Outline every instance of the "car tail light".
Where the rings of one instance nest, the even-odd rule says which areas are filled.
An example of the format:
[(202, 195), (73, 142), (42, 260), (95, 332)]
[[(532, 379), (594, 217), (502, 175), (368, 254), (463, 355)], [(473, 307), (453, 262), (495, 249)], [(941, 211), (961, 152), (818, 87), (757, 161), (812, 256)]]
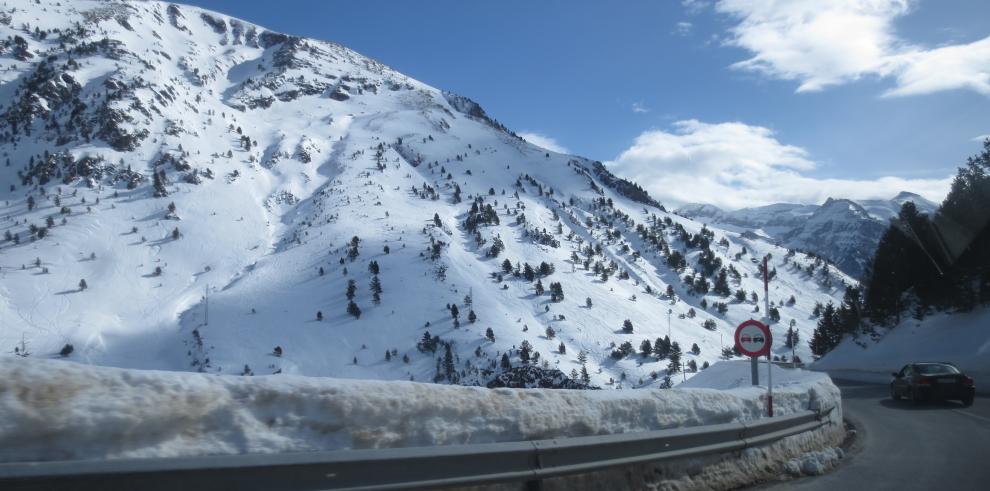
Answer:
[(965, 377), (964, 380), (964, 385), (968, 387), (973, 387), (974, 385), (974, 380), (970, 377)]
[(917, 382), (918, 385), (931, 385), (932, 382), (931, 379), (925, 378), (919, 378)]

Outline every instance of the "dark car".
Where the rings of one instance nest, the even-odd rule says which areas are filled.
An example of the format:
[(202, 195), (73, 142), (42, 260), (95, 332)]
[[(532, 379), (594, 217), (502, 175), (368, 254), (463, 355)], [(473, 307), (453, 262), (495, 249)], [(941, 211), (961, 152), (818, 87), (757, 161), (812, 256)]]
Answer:
[(919, 403), (926, 400), (958, 400), (968, 407), (973, 403), (975, 392), (974, 380), (963, 373), (951, 363), (937, 362), (906, 364), (901, 370), (892, 374), (894, 378), (890, 385), (891, 396), (895, 401), (905, 397), (915, 403)]

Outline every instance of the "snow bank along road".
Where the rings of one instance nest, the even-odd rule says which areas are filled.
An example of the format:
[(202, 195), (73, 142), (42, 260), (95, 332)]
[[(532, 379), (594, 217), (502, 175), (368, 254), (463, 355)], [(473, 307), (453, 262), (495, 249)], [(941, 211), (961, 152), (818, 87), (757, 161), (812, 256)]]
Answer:
[(951, 489), (955, 491), (987, 489), (990, 473), (987, 457), (990, 453), (990, 397), (978, 396), (973, 406), (966, 408), (953, 401), (915, 406), (909, 402), (891, 400), (887, 386), (849, 381), (835, 381), (841, 389), (844, 415), (857, 426), (858, 433), (855, 453), (846, 464), (823, 476), (788, 482), (769, 487), (773, 489), (822, 490), (853, 489), (888, 490), (916, 490)]
[[(614, 434), (758, 420), (763, 418), (763, 389), (746, 386), (747, 362), (720, 362), (698, 374), (682, 389), (576, 391), (572, 390), (496, 389), (431, 384), (301, 377), (288, 375), (245, 377), (119, 369), (51, 360), (0, 358), (0, 462), (60, 460), (139, 458), (449, 445)], [(596, 476), (602, 489), (642, 489), (658, 479), (679, 489), (730, 489), (768, 477), (764, 475), (797, 455), (835, 445), (842, 439), (839, 391), (825, 374), (798, 370), (775, 369), (776, 407), (780, 415), (830, 407), (827, 426), (781, 439), (769, 445), (658, 466), (646, 464)], [(561, 489), (596, 488), (584, 482), (561, 482)]]

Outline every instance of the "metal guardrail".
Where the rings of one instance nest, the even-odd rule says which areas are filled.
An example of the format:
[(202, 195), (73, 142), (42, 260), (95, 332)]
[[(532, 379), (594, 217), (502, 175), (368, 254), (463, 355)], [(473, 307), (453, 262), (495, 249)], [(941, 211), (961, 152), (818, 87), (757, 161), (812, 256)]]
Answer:
[(260, 454), (144, 459), (128, 459), (11, 463), (0, 464), (0, 490), (193, 490), (260, 489), (301, 490), (331, 489), (354, 490), (393, 490), (475, 485), (511, 481), (538, 481), (544, 478), (599, 470), (604, 468), (734, 451), (770, 443), (782, 438), (818, 428), (828, 423), (829, 411), (820, 412), (809, 411), (751, 422), (740, 422), (624, 434), (577, 437), (521, 442), (280, 454)]

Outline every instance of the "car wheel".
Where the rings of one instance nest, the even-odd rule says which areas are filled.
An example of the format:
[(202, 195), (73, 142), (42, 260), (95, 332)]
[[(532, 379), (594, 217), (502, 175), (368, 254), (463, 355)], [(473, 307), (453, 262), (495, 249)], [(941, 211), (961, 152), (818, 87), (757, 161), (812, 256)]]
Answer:
[(901, 396), (897, 393), (896, 389), (892, 384), (890, 387), (890, 394), (891, 398), (895, 401), (897, 401), (901, 400)]
[(974, 401), (974, 395), (973, 397), (972, 395), (967, 397), (962, 400), (962, 404), (967, 407), (972, 406), (972, 405)]

